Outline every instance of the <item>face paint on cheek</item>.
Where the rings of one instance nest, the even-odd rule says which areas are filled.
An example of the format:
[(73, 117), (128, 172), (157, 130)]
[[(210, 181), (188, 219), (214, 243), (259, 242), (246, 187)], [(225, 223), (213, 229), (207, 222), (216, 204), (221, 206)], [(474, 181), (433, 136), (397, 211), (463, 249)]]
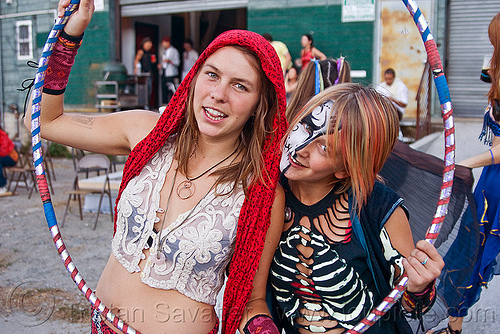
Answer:
[(313, 140), (326, 133), (328, 125), (328, 121), (331, 116), (331, 112), (334, 101), (328, 100), (315, 108), (314, 108), (312, 112), (304, 117), (293, 129), (285, 142), (283, 152), (280, 163), (280, 169), (284, 174), (290, 166), (290, 157), (296, 157), (298, 151), (302, 149), (312, 142)]

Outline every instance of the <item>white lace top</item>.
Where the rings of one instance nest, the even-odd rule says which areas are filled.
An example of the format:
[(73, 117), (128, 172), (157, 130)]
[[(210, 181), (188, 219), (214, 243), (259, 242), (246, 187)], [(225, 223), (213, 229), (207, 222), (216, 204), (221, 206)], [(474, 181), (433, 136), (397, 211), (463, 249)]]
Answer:
[[(116, 231), (112, 243), (112, 251), (117, 260), (130, 272), (140, 272), (142, 282), (154, 288), (167, 289), (174, 289), (194, 300), (212, 305), (216, 304), (216, 297), (224, 282), (224, 271), (233, 255), (238, 217), (244, 200), (244, 193), (241, 186), (229, 195), (216, 196), (216, 193), (227, 193), (231, 188), (231, 184), (220, 185), (201, 200), (186, 221), (184, 220), (189, 211), (179, 215), (175, 221), (165, 228), (160, 237), (166, 241), (160, 245), (163, 251), (159, 260), (156, 259), (156, 250), (158, 246), (157, 234), (153, 231), (153, 224), (158, 221), (157, 212), (163, 211), (159, 206), (160, 192), (173, 159), (174, 141), (171, 137), (144, 167), (138, 176), (130, 180), (123, 192), (117, 207), (117, 216)], [(148, 238), (151, 244), (150, 254), (142, 271), (138, 264), (140, 260), (145, 259), (144, 249), (148, 247)]]

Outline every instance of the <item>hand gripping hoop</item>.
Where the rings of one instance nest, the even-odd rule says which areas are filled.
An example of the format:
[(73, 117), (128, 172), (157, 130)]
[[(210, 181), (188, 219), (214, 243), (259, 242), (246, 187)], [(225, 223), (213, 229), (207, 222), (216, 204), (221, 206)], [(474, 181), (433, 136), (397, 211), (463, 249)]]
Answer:
[(67, 250), (59, 230), (52, 203), (43, 166), (43, 158), (41, 146), (40, 123), (40, 105), (45, 74), (49, 57), (52, 53), (53, 47), (57, 41), (60, 33), (67, 22), (70, 15), (75, 11), (79, 4), (80, 0), (71, 0), (70, 4), (67, 8), (62, 18), (58, 18), (48, 37), (43, 49), (42, 55), (39, 61), (34, 83), (31, 124), (31, 129), (33, 156), (37, 183), (41, 199), (43, 204), (45, 217), (55, 245), (60, 256), (73, 280), (90, 303), (116, 327), (125, 333), (132, 334), (139, 333), (116, 316), (102, 303), (88, 286), (85, 281), (81, 276), (68, 251)]
[[(47, 63), (60, 33), (67, 22), (69, 17), (78, 7), (80, 0), (72, 0), (62, 18), (58, 18), (47, 39), (39, 62), (34, 84), (31, 125), (33, 155), (36, 177), (40, 195), (43, 204), (45, 217), (55, 245), (60, 256), (73, 280), (89, 302), (117, 328), (128, 334), (139, 333), (116, 316), (102, 303), (88, 286), (80, 274), (67, 250), (59, 230), (53, 207), (43, 166), (43, 157), (41, 145), (40, 124), (40, 105)], [(446, 215), (453, 183), (455, 164), (455, 143), (453, 113), (448, 85), (443, 70), (439, 54), (433, 37), (429, 29), (428, 24), (415, 1), (411, 0), (402, 0), (412, 16), (414, 21), (418, 28), (425, 46), (440, 101), (444, 124), (445, 138), (445, 165), (440, 197), (432, 223), (426, 236), (426, 240), (434, 244)], [(405, 274), (388, 296), (362, 321), (346, 333), (363, 333), (387, 312), (401, 297), (406, 287), (408, 279)]]

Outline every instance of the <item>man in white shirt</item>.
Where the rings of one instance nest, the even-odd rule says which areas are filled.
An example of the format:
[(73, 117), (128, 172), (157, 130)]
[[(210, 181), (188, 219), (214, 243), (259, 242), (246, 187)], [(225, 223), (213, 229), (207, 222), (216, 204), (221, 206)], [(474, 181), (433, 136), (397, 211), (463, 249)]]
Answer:
[(183, 80), (198, 58), (199, 56), (197, 51), (193, 49), (193, 41), (190, 39), (186, 39), (186, 40), (183, 45), (184, 50), (183, 55), (183, 66), (182, 75), (181, 79)]
[(171, 40), (168, 36), (163, 38), (162, 45), (164, 49), (162, 56), (161, 67), (163, 71), (162, 78), (162, 100), (163, 104), (168, 104), (172, 96), (175, 91), (174, 79), (179, 75), (178, 68), (180, 64), (180, 58), (178, 50), (171, 45)]
[(403, 116), (408, 103), (408, 89), (406, 85), (398, 78), (396, 78), (395, 70), (389, 67), (384, 74), (384, 81), (379, 84), (376, 88), (378, 92), (386, 96), (394, 104), (397, 109), (399, 113), (399, 119), (401, 120)]

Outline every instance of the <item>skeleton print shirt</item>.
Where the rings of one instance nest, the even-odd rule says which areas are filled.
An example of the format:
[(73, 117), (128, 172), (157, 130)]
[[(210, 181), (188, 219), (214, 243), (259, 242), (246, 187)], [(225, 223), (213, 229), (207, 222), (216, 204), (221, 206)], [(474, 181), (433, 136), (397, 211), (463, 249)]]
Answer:
[[(336, 328), (351, 329), (369, 313), (371, 309), (385, 297), (379, 290), (370, 266), (377, 262), (377, 256), (369, 256), (353, 230), (349, 212), (348, 194), (336, 194), (336, 187), (318, 203), (309, 206), (301, 203), (291, 191), (285, 178), (281, 180), (286, 196), (285, 228), (271, 266), (270, 279), (275, 297), (283, 313), (295, 330), (303, 328), (311, 332), (324, 332)], [(387, 233), (383, 225), (395, 209), (402, 204), (402, 200), (391, 191), (392, 197), (390, 202), (380, 204), (387, 210), (373, 212), (381, 226), (379, 230), (378, 257), (386, 262), (385, 284), (392, 286), (403, 271), (402, 261), (403, 257), (393, 248)], [(387, 187), (377, 184), (376, 191), (382, 187), (387, 191)]]

